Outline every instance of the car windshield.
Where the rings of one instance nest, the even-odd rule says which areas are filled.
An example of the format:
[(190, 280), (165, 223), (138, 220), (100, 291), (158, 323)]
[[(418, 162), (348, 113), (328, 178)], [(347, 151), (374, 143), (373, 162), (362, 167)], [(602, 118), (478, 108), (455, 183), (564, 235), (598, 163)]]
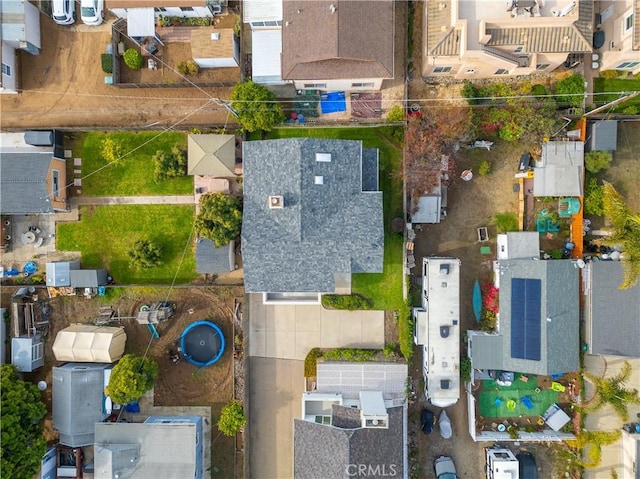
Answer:
[(67, 19), (68, 18), (64, 15), (54, 15), (54, 19), (57, 20), (58, 20), (62, 21)]
[(93, 17), (96, 15), (94, 7), (90, 6), (84, 6), (81, 8), (82, 16), (87, 17)]

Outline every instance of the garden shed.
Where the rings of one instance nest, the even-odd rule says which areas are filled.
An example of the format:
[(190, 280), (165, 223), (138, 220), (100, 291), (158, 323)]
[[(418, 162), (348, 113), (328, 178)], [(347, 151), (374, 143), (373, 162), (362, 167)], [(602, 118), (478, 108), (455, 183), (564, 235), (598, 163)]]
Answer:
[(587, 151), (616, 151), (617, 147), (617, 120), (598, 120), (588, 122), (587, 127)]
[(123, 327), (96, 326), (85, 324), (76, 324), (63, 329), (57, 335), (53, 347), (53, 352), (56, 360), (61, 361), (104, 363), (112, 363), (120, 359), (124, 354), (126, 339), (126, 334)]
[(239, 51), (239, 38), (235, 34), (233, 28), (226, 28), (213, 30), (207, 29), (193, 29), (191, 32), (191, 47), (193, 58), (200, 68), (223, 68), (238, 67)]

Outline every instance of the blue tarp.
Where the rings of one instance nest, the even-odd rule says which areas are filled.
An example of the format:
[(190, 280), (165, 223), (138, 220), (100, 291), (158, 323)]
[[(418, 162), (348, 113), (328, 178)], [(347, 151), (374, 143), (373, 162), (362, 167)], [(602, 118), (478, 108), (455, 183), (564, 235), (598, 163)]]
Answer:
[(321, 95), (321, 108), (322, 114), (325, 114), (346, 111), (346, 107), (345, 92), (333, 92)]

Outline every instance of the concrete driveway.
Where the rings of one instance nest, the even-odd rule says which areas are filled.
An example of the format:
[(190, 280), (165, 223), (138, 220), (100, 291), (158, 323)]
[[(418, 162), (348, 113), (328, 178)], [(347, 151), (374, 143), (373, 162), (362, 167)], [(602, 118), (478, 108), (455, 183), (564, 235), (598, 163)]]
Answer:
[(309, 350), (315, 347), (328, 348), (347, 347), (384, 348), (384, 311), (350, 311), (327, 310), (320, 305), (263, 305), (261, 294), (249, 294), (249, 354), (253, 357), (263, 357), (304, 360)]

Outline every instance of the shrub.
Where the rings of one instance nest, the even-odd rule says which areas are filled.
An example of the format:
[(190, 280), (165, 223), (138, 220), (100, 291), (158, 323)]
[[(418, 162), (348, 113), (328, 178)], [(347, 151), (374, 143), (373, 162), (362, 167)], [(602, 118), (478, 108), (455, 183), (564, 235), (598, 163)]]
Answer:
[(102, 54), (101, 55), (101, 62), (102, 70), (106, 73), (113, 73), (113, 58), (112, 54), (104, 53)]
[(600, 171), (609, 167), (612, 160), (612, 156), (610, 152), (606, 151), (590, 151), (585, 156), (585, 167), (587, 171), (594, 174)]
[(496, 330), (497, 324), (497, 316), (494, 312), (487, 310), (483, 310), (480, 321), (479, 326), (479, 330), (486, 332), (492, 332)]
[(585, 86), (584, 84), (585, 80), (583, 76), (578, 74), (575, 74), (559, 81), (556, 85), (556, 92), (558, 103), (564, 106), (577, 107), (581, 106), (584, 98)]
[(518, 219), (516, 214), (512, 212), (505, 212), (503, 213), (499, 213), (495, 215), (494, 222), (498, 233), (506, 233), (512, 231), (519, 231), (518, 223)]
[(400, 350), (405, 359), (409, 362), (413, 355), (413, 350), (414, 344), (413, 340), (414, 328), (414, 323), (411, 305), (407, 299), (398, 313), (398, 331)]
[(199, 73), (200, 68), (198, 64), (194, 60), (190, 60), (186, 62), (186, 66), (188, 74), (195, 75)]
[(508, 120), (504, 125), (498, 132), (500, 139), (507, 141), (515, 141), (520, 139), (525, 132), (524, 127), (520, 124), (514, 121)]
[(492, 169), (492, 165), (489, 161), (485, 160), (484, 160), (480, 162), (478, 169), (478, 174), (482, 177), (486, 176), (491, 173)]
[(616, 70), (602, 70), (604, 71), (600, 71), (599, 75), (601, 78), (608, 79), (613, 79), (618, 77), (620, 72)]
[(595, 177), (592, 177), (587, 180), (585, 187), (584, 206), (584, 212), (591, 215), (604, 216), (604, 186), (599, 184)]
[(471, 105), (478, 104), (479, 102), (478, 97), (482, 96), (478, 88), (469, 80), (465, 80), (461, 93), (464, 98), (467, 98), (468, 103)]
[(311, 377), (315, 377), (317, 374), (317, 360), (323, 356), (323, 354), (319, 348), (312, 348), (308, 353), (304, 361), (304, 374), (307, 378)]
[(488, 282), (482, 286), (483, 298), (483, 307), (484, 309), (493, 313), (497, 313), (499, 309), (499, 291), (493, 283)]
[(209, 193), (201, 196), (199, 203), (200, 210), (195, 220), (195, 229), (199, 236), (212, 240), (217, 247), (224, 246), (240, 235), (242, 222), (242, 202), (241, 198), (223, 194), (224, 193)]
[(145, 239), (141, 239), (136, 241), (133, 246), (128, 252), (128, 255), (133, 266), (140, 269), (148, 269), (162, 264), (161, 260), (163, 252), (163, 248), (161, 244), (155, 243)]
[(627, 115), (636, 115), (640, 112), (640, 108), (639, 107), (634, 105), (632, 105), (625, 107), (621, 112), (622, 114)]
[(219, 419), (217, 425), (219, 430), (226, 436), (233, 436), (245, 426), (246, 422), (246, 418), (244, 414), (242, 403), (240, 401), (234, 400), (222, 407)]
[(322, 296), (322, 304), (325, 308), (345, 310), (353, 311), (356, 310), (367, 310), (371, 308), (370, 300), (360, 295), (342, 295), (328, 294)]
[(531, 94), (535, 96), (545, 96), (549, 93), (547, 89), (544, 85), (540, 84), (537, 84), (533, 85), (531, 90)]
[(187, 63), (188, 62), (184, 61), (180, 63), (179, 63), (177, 67), (178, 70), (180, 74), (185, 75), (187, 75), (188, 74)]
[(141, 54), (136, 49), (130, 48), (125, 51), (123, 56), (124, 62), (129, 68), (134, 70), (138, 70), (142, 67), (143, 63), (143, 59)]
[(112, 137), (108, 136), (102, 141), (101, 152), (102, 156), (107, 163), (114, 164), (116, 165), (121, 164), (124, 153), (122, 145)]
[(402, 122), (404, 119), (404, 115), (405, 117), (404, 111), (402, 107), (398, 105), (394, 105), (390, 110), (387, 116), (386, 121), (389, 122)]
[(184, 151), (183, 151), (175, 145), (170, 152), (158, 150), (152, 158), (154, 162), (154, 173), (156, 181), (160, 181), (166, 179), (175, 177), (184, 176), (187, 174), (187, 158)]
[(125, 354), (119, 361), (113, 369), (110, 378), (109, 383), (106, 389), (107, 393), (116, 404), (124, 405), (139, 399), (145, 394), (145, 392), (151, 389), (157, 377), (158, 371), (158, 365), (154, 360), (130, 354)]
[(472, 365), (471, 360), (466, 354), (460, 358), (460, 376), (462, 381), (466, 383), (471, 380)]

